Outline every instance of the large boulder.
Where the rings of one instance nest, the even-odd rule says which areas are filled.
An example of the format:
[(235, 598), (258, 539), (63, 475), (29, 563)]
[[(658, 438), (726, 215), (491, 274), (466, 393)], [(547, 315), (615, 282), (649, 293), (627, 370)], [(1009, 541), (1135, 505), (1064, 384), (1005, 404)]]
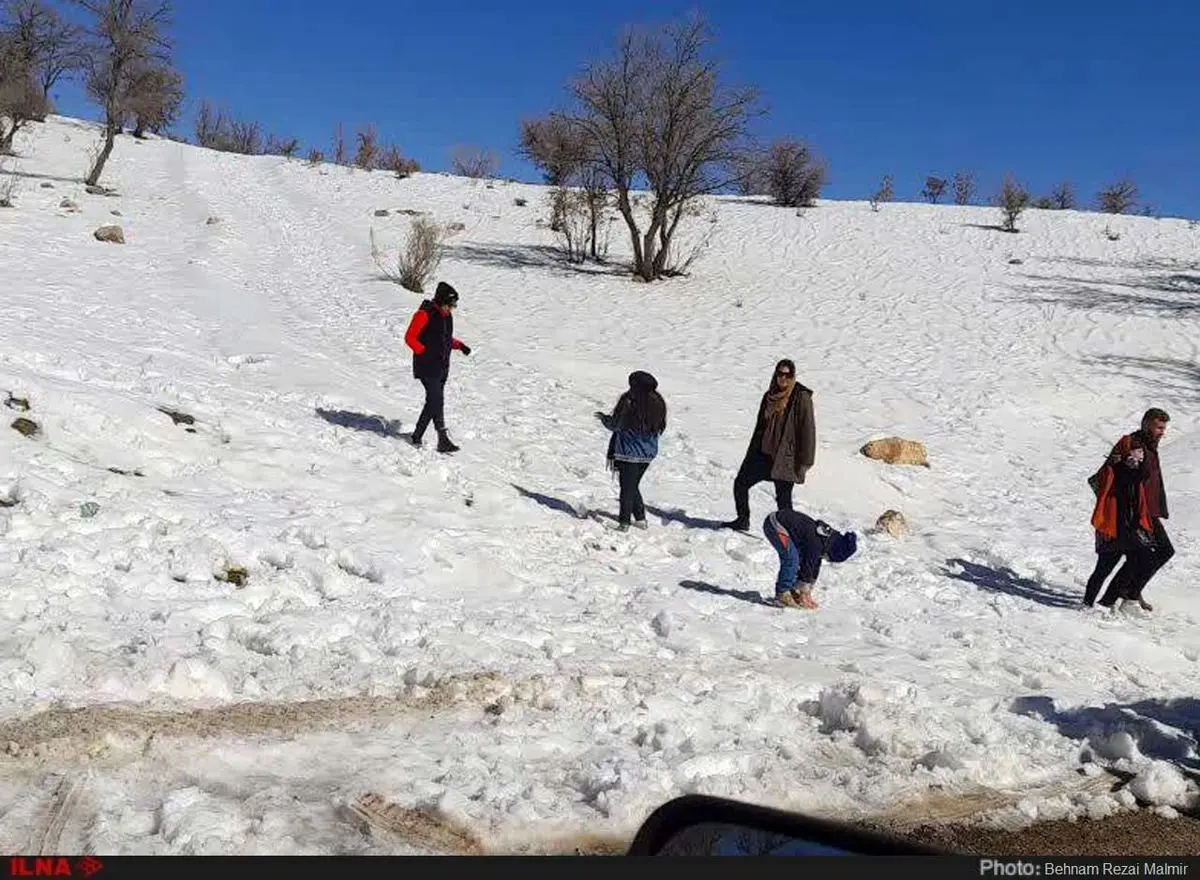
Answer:
[(871, 441), (863, 446), (860, 451), (864, 456), (890, 464), (929, 466), (927, 451), (923, 443), (917, 441), (904, 439), (897, 437), (890, 437)]
[(97, 240), (103, 242), (120, 244), (124, 244), (125, 242), (122, 226), (114, 225), (107, 225), (99, 228), (95, 231), (94, 235)]

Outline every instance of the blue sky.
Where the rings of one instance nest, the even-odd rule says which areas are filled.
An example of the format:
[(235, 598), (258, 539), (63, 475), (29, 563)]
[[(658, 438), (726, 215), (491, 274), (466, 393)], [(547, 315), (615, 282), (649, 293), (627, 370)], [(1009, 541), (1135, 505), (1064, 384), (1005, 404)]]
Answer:
[[(772, 112), (757, 129), (761, 137), (802, 136), (830, 162), (829, 198), (863, 198), (890, 172), (900, 199), (916, 199), (925, 176), (973, 168), (986, 196), (1010, 170), (1036, 194), (1067, 178), (1087, 203), (1100, 186), (1128, 173), (1138, 182), (1142, 198), (1167, 216), (1200, 216), (1200, 69), (1193, 57), (1200, 26), (1200, 1), (1164, 0), (1143, 4), (1105, 0), (871, 0), (813, 3), (796, 0), (724, 0), (646, 5), (614, 0), (576, 7), (561, 0), (462, 0), (449, 4), (395, 0), (176, 0), (177, 59), (187, 80), (189, 100), (181, 130), (190, 136), (193, 109), (201, 96), (327, 152), (335, 123), (342, 121), (348, 132), (369, 121), (429, 171), (446, 168), (450, 146), (461, 143), (483, 144), (500, 154), (503, 175), (533, 180), (536, 173), (513, 155), (519, 119), (549, 110), (564, 100), (563, 84), (585, 60), (607, 50), (622, 24), (675, 19), (694, 6), (707, 15), (718, 37), (715, 47), (733, 81), (758, 84)], [(60, 112), (94, 117), (73, 88), (63, 88)]]

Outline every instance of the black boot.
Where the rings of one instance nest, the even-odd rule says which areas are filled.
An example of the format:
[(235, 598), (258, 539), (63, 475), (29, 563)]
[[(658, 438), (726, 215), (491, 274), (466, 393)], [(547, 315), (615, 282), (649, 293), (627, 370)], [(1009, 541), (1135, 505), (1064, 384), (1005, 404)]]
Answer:
[(725, 528), (745, 532), (749, 531), (749, 524), (748, 520), (736, 519), (721, 524)]
[(446, 431), (439, 434), (437, 449), (438, 453), (454, 453), (459, 451), (460, 447), (453, 443)]

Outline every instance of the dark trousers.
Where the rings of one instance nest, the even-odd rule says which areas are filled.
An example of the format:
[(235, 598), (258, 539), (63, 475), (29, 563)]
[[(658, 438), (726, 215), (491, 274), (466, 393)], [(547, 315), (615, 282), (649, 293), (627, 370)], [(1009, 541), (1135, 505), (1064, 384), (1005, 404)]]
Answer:
[(444, 388), (446, 380), (446, 376), (420, 377), (420, 379), (425, 391), (425, 401), (413, 433), (413, 438), (418, 440), (422, 438), (431, 420), (439, 436), (445, 433), (444, 410)]
[(648, 463), (617, 461), (613, 462), (618, 472), (620, 492), (619, 501), (619, 523), (628, 525), (634, 519), (640, 522), (645, 520), (646, 516), (643, 500), (640, 491), (640, 482), (649, 467)]
[(1124, 554), (1120, 552), (1106, 553), (1098, 555), (1095, 568), (1087, 582), (1084, 597), (1084, 603), (1090, 607), (1094, 604), (1105, 581), (1120, 562)]
[(1154, 523), (1153, 540), (1149, 546), (1136, 545), (1126, 552), (1124, 564), (1114, 577), (1104, 595), (1099, 601), (1100, 606), (1111, 607), (1119, 599), (1130, 601), (1141, 601), (1143, 591), (1150, 580), (1174, 555), (1174, 548), (1161, 522), (1157, 519)]
[[(743, 462), (735, 479), (733, 489), (736, 513), (739, 522), (748, 523), (750, 518), (749, 493), (750, 489), (757, 484), (771, 479), (772, 460), (761, 452), (747, 456)], [(777, 509), (793, 510), (792, 500), (793, 482), (774, 480)]]

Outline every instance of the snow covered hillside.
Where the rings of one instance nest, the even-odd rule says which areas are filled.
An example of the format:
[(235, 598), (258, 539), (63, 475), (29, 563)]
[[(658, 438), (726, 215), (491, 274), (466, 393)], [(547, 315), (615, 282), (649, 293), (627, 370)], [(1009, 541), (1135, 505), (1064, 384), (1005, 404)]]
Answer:
[[(627, 836), (654, 806), (684, 792), (706, 792), (830, 815), (933, 814), (941, 802), (1010, 809), (1001, 818), (1100, 815), (1135, 804), (1184, 807), (1194, 798), (1200, 716), (1200, 551), (1200, 230), (1183, 221), (1030, 210), (1018, 236), (995, 231), (996, 209), (831, 202), (798, 214), (738, 198), (714, 200), (716, 235), (689, 278), (646, 287), (606, 270), (574, 271), (555, 260), (542, 188), (426, 174), (411, 178), (216, 153), (162, 140), (120, 140), (105, 179), (120, 195), (87, 195), (79, 181), (96, 128), (55, 117), (20, 140), (15, 208), (0, 210), (0, 390), (29, 400), (30, 410), (0, 412), (0, 645), (0, 849), (126, 853), (347, 853), (551, 850), (584, 835)], [(795, 358), (801, 382), (814, 389), (819, 453), (796, 506), (861, 535), (859, 555), (822, 573), (816, 613), (769, 607), (776, 557), (758, 529), (772, 502), (768, 483), (754, 490), (751, 536), (714, 529), (733, 514), (731, 484), (777, 358)], [(1161, 450), (1177, 556), (1146, 590), (1156, 611), (1104, 614), (1075, 608), (1093, 561), (1088, 476), (1151, 404), (1173, 416)], [(422, 403), (401, 336), (420, 298), (382, 280), (370, 257), (369, 230), (393, 248), (411, 221), (406, 209), (462, 225), (438, 274), (462, 293), (455, 331), (474, 351), (453, 361), (446, 408), (460, 454), (448, 458), (404, 442)], [(667, 435), (644, 484), (652, 528), (624, 536), (606, 528), (617, 504), (600, 422), (636, 368), (654, 372), (670, 409)], [(858, 454), (864, 442), (892, 434), (926, 442), (931, 468), (888, 466)], [(886, 508), (902, 510), (914, 529), (904, 540), (868, 531)], [(123, 226), (125, 245), (97, 242), (92, 232), (108, 222)], [(41, 425), (34, 438), (7, 427), (19, 415)]]

